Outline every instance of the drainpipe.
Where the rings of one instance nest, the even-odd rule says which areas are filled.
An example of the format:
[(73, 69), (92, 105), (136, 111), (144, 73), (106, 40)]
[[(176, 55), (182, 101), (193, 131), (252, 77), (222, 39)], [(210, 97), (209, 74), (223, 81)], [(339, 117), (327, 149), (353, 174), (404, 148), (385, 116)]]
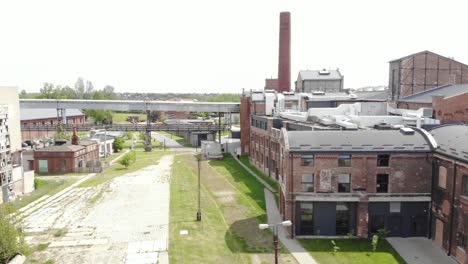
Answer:
[(447, 255), (449, 256), (451, 255), (451, 251), (453, 234), (454, 211), (455, 205), (454, 207), (455, 197), (455, 188), (457, 172), (457, 163), (455, 160), (454, 165), (453, 175), (452, 188), (451, 207), (450, 214), (449, 233), (449, 246)]
[(296, 222), (295, 220), (294, 213), (296, 212), (295, 207), (294, 194), (293, 196), (294, 191), (294, 187), (293, 170), (293, 157), (292, 153), (289, 153), (290, 157), (290, 173), (291, 191), (290, 189), (291, 195), (291, 200), (292, 206), (294, 210), (291, 210), (291, 218), (294, 224), (292, 225), (291, 226), (291, 237), (294, 238), (295, 236), (295, 226)]
[(437, 159), (438, 160), (432, 161), (432, 168), (431, 187), (431, 200), (429, 206), (429, 211), (428, 228), (429, 232), (428, 233), (428, 239), (431, 239), (432, 237), (432, 232), (431, 234), (432, 226), (432, 216), (433, 218), (432, 206), (434, 198), (435, 181), (436, 177), (436, 171), (438, 171), (438, 167), (437, 165), (441, 162)]

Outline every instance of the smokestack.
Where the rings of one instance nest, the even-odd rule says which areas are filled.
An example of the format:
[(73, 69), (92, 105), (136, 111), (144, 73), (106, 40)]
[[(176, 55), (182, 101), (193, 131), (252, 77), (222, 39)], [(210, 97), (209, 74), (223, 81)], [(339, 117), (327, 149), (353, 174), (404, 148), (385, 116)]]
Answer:
[(73, 129), (73, 134), (71, 139), (72, 141), (72, 145), (78, 145), (79, 143), (79, 139), (77, 133), (77, 129), (75, 126)]
[(290, 12), (280, 12), (280, 21), (279, 44), (279, 53), (278, 76), (278, 92), (290, 92), (291, 80), (290, 58), (291, 50), (291, 31)]

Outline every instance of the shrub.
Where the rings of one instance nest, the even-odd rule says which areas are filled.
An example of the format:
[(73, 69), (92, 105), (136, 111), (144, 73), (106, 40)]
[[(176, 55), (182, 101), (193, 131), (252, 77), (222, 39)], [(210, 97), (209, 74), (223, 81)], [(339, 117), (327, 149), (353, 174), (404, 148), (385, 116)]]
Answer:
[(115, 138), (112, 146), (115, 153), (116, 152), (120, 152), (124, 147), (124, 140), (122, 138), (118, 137), (119, 138)]
[(377, 248), (379, 240), (379, 236), (377, 235), (373, 235), (371, 243), (372, 244), (372, 248), (373, 252), (375, 252)]
[(136, 153), (134, 151), (130, 151), (130, 152), (126, 154), (119, 160), (119, 164), (127, 168), (133, 163), (136, 161)]
[(26, 255), (29, 250), (26, 243), (24, 239), (24, 234), (22, 230), (15, 227), (9, 220), (7, 216), (15, 211), (9, 206), (4, 205), (0, 207), (0, 263), (6, 263), (16, 255), (21, 254)]
[(125, 138), (129, 140), (133, 139), (133, 133), (128, 131), (126, 132), (125, 133)]
[(337, 246), (334, 240), (331, 240), (331, 241), (333, 248), (333, 252), (336, 253), (340, 250), (340, 247)]

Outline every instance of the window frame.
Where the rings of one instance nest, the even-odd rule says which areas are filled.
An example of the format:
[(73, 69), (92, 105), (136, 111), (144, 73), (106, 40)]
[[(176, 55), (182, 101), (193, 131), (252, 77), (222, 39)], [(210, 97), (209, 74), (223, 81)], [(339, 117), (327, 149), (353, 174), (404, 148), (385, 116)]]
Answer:
[[(315, 192), (314, 178), (314, 174), (312, 173), (305, 173), (301, 175), (301, 192)], [(305, 175), (310, 175), (311, 177), (311, 181), (304, 181), (304, 176), (307, 176)], [(310, 186), (311, 184), (312, 190), (312, 191), (309, 190)], [(304, 190), (304, 187), (305, 187), (307, 186), (307, 190)], [(303, 185), (307, 185), (305, 186)]]
[(468, 175), (463, 175), (462, 178), (462, 188), (461, 192), (462, 196), (468, 197)]
[[(337, 183), (338, 181), (338, 186), (337, 191), (340, 193), (350, 193), (351, 191), (351, 174), (349, 173), (339, 173), (341, 174), (337, 174), (338, 178)], [(348, 176), (348, 182), (346, 183), (344, 182), (340, 182), (340, 176), (344, 176), (344, 175)], [(340, 191), (340, 186), (345, 186), (345, 191)]]
[[(389, 182), (390, 182), (389, 178), (389, 174), (385, 173), (378, 173), (376, 176), (376, 193), (389, 193)], [(378, 180), (379, 178), (379, 176), (385, 176), (383, 175), (387, 176), (386, 189), (386, 191), (379, 191), (379, 187), (380, 188), (382, 187)]]
[[(447, 177), (448, 171), (446, 167), (442, 165), (439, 165), (437, 173), (437, 186), (438, 188), (446, 190), (447, 188)], [(444, 186), (441, 186), (441, 169), (445, 170), (444, 174), (444, 181), (442, 181), (444, 184)]]
[(311, 154), (301, 154), (301, 166), (314, 167), (315, 161), (315, 155)]
[[(377, 156), (377, 167), (382, 167), (387, 168), (385, 167), (390, 167), (390, 155), (388, 154), (380, 154), (378, 155)], [(379, 163), (386, 160), (386, 165), (382, 165)]]
[(352, 167), (352, 155), (350, 154), (338, 154), (338, 167)]

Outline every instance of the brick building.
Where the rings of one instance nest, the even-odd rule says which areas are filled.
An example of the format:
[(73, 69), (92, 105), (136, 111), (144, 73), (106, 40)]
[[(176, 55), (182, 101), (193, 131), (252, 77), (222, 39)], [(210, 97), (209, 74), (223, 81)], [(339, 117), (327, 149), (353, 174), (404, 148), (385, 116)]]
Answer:
[(54, 174), (78, 172), (84, 172), (86, 167), (95, 167), (95, 163), (99, 160), (99, 145), (93, 141), (82, 141), (77, 145), (71, 144), (55, 145), (35, 150), (34, 153), (34, 164), (32, 169), (34, 169), (36, 173), (45, 174)]
[(468, 232), (468, 134), (468, 125), (447, 125), (430, 130), (430, 132), (437, 142), (439, 146), (435, 151), (433, 161), (433, 181), (432, 224), (432, 230), (431, 234), (433, 241), (450, 255), (454, 256), (459, 263), (467, 263), (468, 259), (466, 256)]
[(295, 83), (295, 91), (298, 93), (310, 93), (314, 91), (333, 92), (342, 92), (344, 83), (344, 77), (339, 70), (328, 70), (325, 69), (321, 70), (310, 70), (300, 71), (298, 75), (297, 80)]
[(435, 87), (447, 84), (468, 84), (468, 65), (462, 63), (454, 60), (453, 58), (445, 57), (429, 51), (423, 51), (421, 52), (406, 56), (389, 62), (389, 90), (392, 100), (396, 100), (402, 97), (408, 96)]
[(281, 167), (279, 172), (280, 194), (280, 211), (285, 219), (289, 219), (295, 223), (290, 231), (290, 236), (304, 236), (319, 235), (330, 236), (351, 234), (363, 237), (376, 234), (378, 229), (384, 228), (390, 231), (390, 236), (426, 236), (428, 231), (428, 218), (431, 184), (431, 165), (426, 156), (431, 152), (431, 146), (425, 134), (416, 129), (411, 131), (391, 130), (347, 131), (288, 131), (282, 128), (279, 148), (283, 152), (279, 155)]
[[(29, 140), (45, 138), (54, 136), (56, 132), (47, 131), (43, 131), (33, 128), (36, 126), (48, 126), (55, 127), (58, 123), (57, 111), (53, 109), (26, 109), (20, 109), (21, 131), (21, 135), (23, 140)], [(67, 124), (72, 124), (81, 125), (85, 124), (85, 117), (84, 113), (77, 109), (66, 109), (66, 116)]]

